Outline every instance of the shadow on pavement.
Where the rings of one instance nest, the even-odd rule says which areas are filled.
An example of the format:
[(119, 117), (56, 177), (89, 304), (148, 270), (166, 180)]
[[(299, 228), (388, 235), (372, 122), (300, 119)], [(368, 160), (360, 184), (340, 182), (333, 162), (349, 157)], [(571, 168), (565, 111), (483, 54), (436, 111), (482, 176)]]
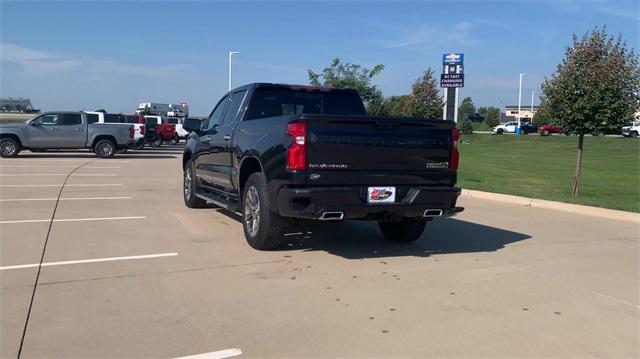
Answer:
[(384, 257), (398, 257), (405, 256), (426, 257), (432, 255), (458, 253), (492, 252), (502, 249), (508, 244), (531, 238), (529, 235), (451, 218), (447, 219), (437, 219), (429, 223), (422, 237), (415, 242), (409, 243), (398, 243), (385, 240), (375, 222), (351, 221), (340, 223), (311, 223), (303, 228), (308, 231), (301, 235), (288, 236), (286, 243), (282, 250), (324, 251), (349, 259), (358, 259)]
[[(376, 223), (364, 221), (326, 222), (316, 222), (312, 221), (302, 222), (287, 231), (283, 247), (277, 250), (284, 251), (292, 250), (313, 251), (325, 251), (349, 259), (362, 259), (367, 258), (408, 256), (423, 257), (438, 254), (489, 252), (500, 250), (508, 244), (532, 238), (529, 235), (452, 218), (446, 219), (437, 219), (427, 224), (426, 230), (420, 239), (412, 243), (398, 243), (385, 240)], [(218, 212), (242, 224), (242, 215), (219, 208)]]

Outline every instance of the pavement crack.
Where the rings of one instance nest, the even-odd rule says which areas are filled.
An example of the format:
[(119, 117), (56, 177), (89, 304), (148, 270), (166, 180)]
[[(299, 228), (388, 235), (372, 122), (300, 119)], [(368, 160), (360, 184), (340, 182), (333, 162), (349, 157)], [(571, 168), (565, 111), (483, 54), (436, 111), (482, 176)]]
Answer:
[(32, 309), (42, 267), (48, 243), (56, 214), (60, 201), (61, 196), (67, 182), (74, 173), (85, 166), (96, 161), (97, 160), (93, 160), (80, 164), (67, 174), (60, 188), (49, 223), (39, 262), (31, 296), (21, 338), (17, 356), (18, 359), (21, 357)]

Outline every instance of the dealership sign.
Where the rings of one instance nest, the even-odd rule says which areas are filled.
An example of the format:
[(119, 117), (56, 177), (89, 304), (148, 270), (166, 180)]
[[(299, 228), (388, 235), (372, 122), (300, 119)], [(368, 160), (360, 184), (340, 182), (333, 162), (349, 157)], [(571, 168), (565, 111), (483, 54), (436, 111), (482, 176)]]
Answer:
[(445, 88), (455, 88), (464, 87), (464, 74), (450, 73), (448, 74), (441, 74), (441, 78), (440, 87)]
[(463, 63), (464, 58), (463, 53), (451, 53), (449, 54), (443, 54), (443, 65), (462, 65)]

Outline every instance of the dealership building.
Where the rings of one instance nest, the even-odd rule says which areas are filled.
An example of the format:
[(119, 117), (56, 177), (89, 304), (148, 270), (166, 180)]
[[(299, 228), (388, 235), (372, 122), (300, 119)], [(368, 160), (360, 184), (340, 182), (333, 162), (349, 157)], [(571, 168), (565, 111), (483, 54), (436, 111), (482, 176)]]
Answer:
[(505, 107), (505, 114), (508, 122), (509, 121), (517, 120), (519, 112), (521, 119), (527, 119), (531, 120), (538, 110), (540, 106), (530, 106), (524, 105), (520, 107), (520, 113), (517, 105), (509, 105)]

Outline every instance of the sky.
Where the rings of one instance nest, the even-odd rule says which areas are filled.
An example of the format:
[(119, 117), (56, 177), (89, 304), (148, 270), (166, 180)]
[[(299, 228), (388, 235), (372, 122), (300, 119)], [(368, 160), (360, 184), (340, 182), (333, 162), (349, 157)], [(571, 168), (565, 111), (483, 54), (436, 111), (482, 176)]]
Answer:
[(411, 91), (411, 85), (428, 66), (440, 77), (443, 53), (462, 52), (465, 58), (465, 87), (461, 89), (460, 98), (471, 96), (477, 106), (504, 106), (518, 103), (518, 73), (525, 73), (521, 102), (530, 106), (532, 90), (537, 105), (541, 82), (553, 73), (574, 33), (581, 35), (596, 26), (606, 26), (609, 34), (621, 34), (636, 51), (640, 48), (640, 1), (559, 0), (555, 1), (312, 1), (94, 1), (58, 1), (0, 0), (0, 97), (29, 97), (35, 107), (44, 110), (92, 110), (104, 108), (109, 112), (132, 113), (140, 102), (174, 103), (188, 101), (192, 115), (207, 115), (228, 87), (228, 51), (240, 51), (233, 59), (233, 82), (235, 87), (252, 82), (308, 84), (307, 68), (319, 72), (335, 58), (369, 67), (384, 63), (386, 69), (372, 81), (388, 96), (406, 94)]

